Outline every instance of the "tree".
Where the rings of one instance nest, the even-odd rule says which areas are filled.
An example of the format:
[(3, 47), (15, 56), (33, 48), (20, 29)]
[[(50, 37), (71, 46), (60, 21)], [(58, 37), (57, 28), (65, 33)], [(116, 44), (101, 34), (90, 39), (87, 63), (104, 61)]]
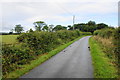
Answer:
[(42, 30), (44, 31), (48, 31), (48, 26), (47, 25), (43, 27)]
[(54, 31), (63, 30), (67, 30), (67, 27), (66, 27), (59, 25), (55, 25), (57, 26), (53, 28)]
[(93, 35), (93, 32), (96, 30), (96, 26), (88, 26), (87, 24), (86, 28), (86, 32), (91, 32)]
[(48, 31), (51, 32), (52, 32), (54, 25), (52, 24), (50, 25), (49, 26)]
[(38, 21), (33, 23), (34, 24), (37, 31), (41, 31), (42, 27), (46, 25), (45, 22), (41, 21)]
[(95, 21), (89, 21), (87, 24), (86, 29), (87, 27), (87, 32), (91, 32), (93, 35), (93, 33), (96, 29), (96, 25)]
[(74, 25), (75, 29), (77, 29), (81, 31), (85, 32), (86, 28), (86, 24), (84, 23), (79, 23), (81, 24), (76, 24)]
[(23, 27), (19, 24), (14, 26), (17, 26), (15, 28), (15, 32), (20, 33), (23, 31)]
[(96, 25), (95, 21), (90, 21), (86, 24), (89, 26), (95, 26)]
[(108, 25), (103, 23), (99, 23), (98, 25), (97, 23), (97, 29), (109, 28), (108, 27)]
[(33, 32), (32, 28), (31, 30), (30, 28), (29, 32)]
[(83, 32), (89, 32), (93, 33), (96, 29), (96, 23), (94, 21), (90, 21), (87, 23), (74, 24), (74, 28), (79, 30)]

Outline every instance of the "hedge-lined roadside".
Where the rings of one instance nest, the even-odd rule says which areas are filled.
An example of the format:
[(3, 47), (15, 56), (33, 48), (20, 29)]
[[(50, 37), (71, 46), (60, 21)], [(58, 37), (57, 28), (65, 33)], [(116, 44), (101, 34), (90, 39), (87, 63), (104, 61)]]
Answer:
[[(98, 37), (102, 39), (108, 39), (110, 42), (111, 45), (113, 45), (113, 46), (106, 46), (106, 47), (108, 50), (109, 51), (115, 55), (116, 58), (120, 59), (120, 56), (119, 55), (120, 55), (120, 27), (117, 28), (116, 29), (102, 29), (102, 30), (98, 30), (94, 32), (94, 35), (96, 35)], [(104, 42), (104, 40), (101, 41), (101, 43)], [(106, 44), (103, 44), (105, 46)], [(110, 49), (110, 47), (112, 48)], [(106, 43), (107, 43), (107, 42)], [(111, 50), (111, 51), (110, 50)], [(107, 51), (106, 51), (107, 52)], [(119, 63), (119, 62), (118, 62)]]
[[(77, 38), (83, 35), (83, 34), (78, 31), (65, 31), (49, 32), (42, 32), (34, 31), (36, 32), (25, 33), (21, 35), (17, 38), (19, 43), (15, 44), (7, 45), (8, 44), (3, 44), (2, 50), (3, 56), (2, 60), (3, 68), (2, 70), (3, 74), (3, 78), (8, 77), (8, 75), (12, 72), (16, 71), (17, 70), (23, 69), (25, 67), (22, 65), (30, 65), (31, 61), (35, 60), (39, 57), (37, 56), (41, 56), (45, 54), (51, 55), (48, 53), (53, 50), (54, 50), (61, 45), (63, 45), (70, 42), (71, 41), (72, 41)], [(11, 77), (13, 77), (12, 75)], [(85, 33), (84, 34), (85, 36)], [(42, 62), (42, 59), (41, 60)]]
[[(94, 39), (100, 43), (102, 47), (102, 49), (107, 57), (109, 58), (112, 64), (114, 64), (115, 68), (116, 66), (118, 70), (118, 73), (116, 74), (120, 75), (120, 70), (119, 72), (120, 68), (120, 27), (113, 29), (105, 28), (107, 29), (96, 30), (94, 33)], [(120, 77), (119, 75), (118, 77)]]
[(90, 48), (92, 59), (93, 63), (92, 61), (94, 68), (94, 77), (97, 78), (117, 78), (118, 76), (117, 72), (118, 70), (116, 66), (115, 68), (115, 65), (111, 63), (110, 57), (109, 59), (107, 55), (106, 57), (106, 54), (102, 49), (101, 43), (100, 43), (93, 38), (95, 37), (91, 37), (89, 40)]
[(5, 77), (9, 78), (13, 78), (13, 80), (19, 77), (28, 72), (32, 69), (41, 64), (52, 57), (53, 56), (57, 54), (57, 53), (61, 51), (65, 48), (67, 47), (74, 42), (85, 36), (84, 34), (83, 36), (81, 36), (76, 39), (72, 41), (70, 41), (70, 42), (60, 46), (57, 48), (53, 50), (48, 53), (43, 54), (37, 57), (37, 59), (31, 61), (30, 64), (27, 64), (20, 66), (24, 68), (18, 69), (12, 72)]

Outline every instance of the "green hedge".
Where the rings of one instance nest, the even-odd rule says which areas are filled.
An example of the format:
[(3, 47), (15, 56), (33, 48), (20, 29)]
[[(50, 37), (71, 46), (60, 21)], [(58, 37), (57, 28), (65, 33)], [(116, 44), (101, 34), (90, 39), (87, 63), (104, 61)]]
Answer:
[(117, 58), (119, 56), (120, 52), (120, 27), (119, 27), (115, 29), (108, 29), (96, 30), (94, 33), (94, 35), (104, 38), (108, 38), (106, 39), (112, 38), (112, 43), (114, 46), (114, 50), (113, 48), (115, 55), (116, 53)]
[(37, 31), (28, 33), (24, 33), (17, 37), (17, 39), (19, 43), (15, 44), (7, 45), (8, 44), (3, 44), (2, 51), (3, 56), (2, 60), (2, 64), (3, 68), (2, 67), (3, 72), (3, 76), (7, 74), (10, 74), (8, 73), (17, 69), (21, 68), (21, 66), (19, 65), (29, 64), (31, 60), (32, 60), (36, 59), (38, 55), (42, 55), (43, 53), (47, 53), (52, 50), (61, 45), (69, 42), (75, 39), (81, 35), (79, 31), (67, 31), (63, 30), (65, 31), (49, 32), (41, 32), (43, 31), (39, 32)]
[(120, 79), (120, 27), (119, 27), (114, 31), (113, 38), (113, 43), (115, 47), (114, 48), (114, 54), (115, 52), (117, 59), (118, 57), (118, 74)]
[(90, 32), (80, 32), (81, 35), (92, 35), (92, 33)]
[[(115, 57), (118, 62), (117, 61), (118, 69), (120, 69), (120, 60), (119, 62), (120, 58), (120, 27), (119, 27), (115, 29), (106, 29), (98, 30), (94, 32), (94, 35), (104, 38), (108, 38), (106, 39), (112, 38), (112, 43), (110, 43), (114, 45), (114, 46), (111, 51), (110, 54), (113, 53), (114, 53)], [(106, 46), (106, 48), (107, 48), (107, 47)], [(109, 49), (108, 48), (108, 50), (109, 50)], [(120, 75), (120, 72), (119, 73)]]
[(120, 27), (119, 27), (114, 31), (113, 38), (113, 42), (115, 46), (115, 52), (118, 56), (120, 61)]
[(106, 28), (108, 29), (103, 29), (94, 31), (94, 35), (99, 35), (101, 37), (105, 38), (109, 38), (113, 36), (114, 30), (115, 29), (110, 29)]

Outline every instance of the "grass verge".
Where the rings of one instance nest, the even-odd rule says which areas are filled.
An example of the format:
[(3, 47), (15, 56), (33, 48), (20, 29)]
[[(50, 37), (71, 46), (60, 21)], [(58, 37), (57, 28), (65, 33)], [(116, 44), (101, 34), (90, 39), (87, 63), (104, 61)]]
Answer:
[(44, 62), (53, 56), (67, 47), (74, 42), (85, 36), (84, 34), (84, 36), (80, 36), (80, 37), (72, 41), (70, 41), (70, 42), (60, 46), (57, 48), (51, 51), (47, 54), (45, 54), (38, 56), (39, 57), (35, 60), (31, 61), (31, 63), (29, 64), (24, 65), (20, 66), (23, 68), (19, 69), (18, 69), (12, 72), (7, 75), (6, 74), (6, 78), (14, 78), (12, 79), (17, 78), (18, 78), (31, 70)]
[(110, 59), (106, 56), (104, 52), (102, 51), (100, 43), (98, 43), (92, 36), (89, 40), (89, 42), (91, 50), (92, 61), (94, 68), (94, 77), (97, 78), (117, 78), (118, 77), (117, 73), (117, 69), (111, 62), (110, 64)]

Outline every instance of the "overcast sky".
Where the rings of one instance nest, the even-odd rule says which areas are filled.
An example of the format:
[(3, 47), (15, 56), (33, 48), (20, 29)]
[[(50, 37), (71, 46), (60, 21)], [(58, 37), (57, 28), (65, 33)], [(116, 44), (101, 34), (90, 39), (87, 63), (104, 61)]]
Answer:
[(1, 3), (0, 8), (1, 6), (0, 14), (2, 18), (1, 17), (0, 22), (2, 22), (0, 25), (2, 28), (0, 31), (1, 32), (8, 32), (16, 26), (14, 25), (20, 24), (23, 26), (25, 31), (30, 29), (30, 28), (34, 29), (33, 24), (33, 22), (38, 21), (44, 21), (46, 24), (51, 25), (49, 24), (58, 25), (62, 25), (66, 26), (68, 25), (72, 25), (72, 18), (74, 14), (75, 16), (75, 23), (86, 23), (91, 20), (94, 21), (96, 21), (96, 23), (102, 23), (102, 22), (112, 26), (118, 26), (118, 1), (120, 0), (98, 0), (100, 1), (94, 0), (3, 0)]

